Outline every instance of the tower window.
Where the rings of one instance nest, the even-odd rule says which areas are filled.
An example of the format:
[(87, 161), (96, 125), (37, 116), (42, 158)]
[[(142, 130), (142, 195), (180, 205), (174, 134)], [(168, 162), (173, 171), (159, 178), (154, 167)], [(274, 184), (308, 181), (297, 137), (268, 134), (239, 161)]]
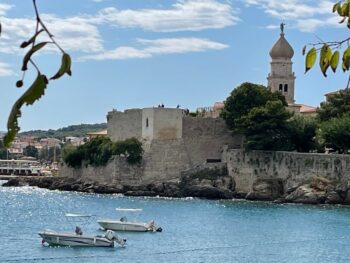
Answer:
[(284, 87), (284, 92), (288, 92), (288, 84), (285, 84)]
[(150, 119), (146, 118), (146, 127), (149, 127), (149, 120)]
[(281, 93), (283, 89), (283, 85), (281, 84), (279, 84), (279, 90)]

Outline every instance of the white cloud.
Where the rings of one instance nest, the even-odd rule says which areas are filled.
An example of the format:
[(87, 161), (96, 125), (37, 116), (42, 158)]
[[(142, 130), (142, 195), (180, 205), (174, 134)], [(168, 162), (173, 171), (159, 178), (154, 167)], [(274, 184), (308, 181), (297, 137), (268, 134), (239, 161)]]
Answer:
[(163, 39), (157, 39), (153, 40), (139, 39), (139, 42), (148, 46), (144, 50), (151, 54), (172, 54), (177, 53), (198, 52), (202, 52), (208, 50), (218, 50), (227, 48), (228, 46), (224, 44), (207, 40), (208, 39), (194, 38), (167, 38)]
[(145, 58), (148, 58), (158, 54), (173, 54), (180, 53), (197, 52), (201, 52), (209, 50), (218, 50), (227, 48), (228, 46), (224, 44), (216, 42), (211, 41), (206, 39), (196, 38), (165, 38), (163, 39), (148, 40), (144, 39), (138, 39), (138, 41), (143, 47), (139, 48), (129, 47), (119, 47), (115, 49), (92, 55), (84, 56), (79, 59), (82, 60), (105, 60), (109, 59), (114, 60)]
[(9, 64), (0, 62), (0, 77), (2, 77), (14, 75), (14, 73)]
[(0, 3), (0, 16), (1, 16), (5, 15), (8, 10), (12, 9), (13, 5), (6, 4)]
[(120, 27), (125, 27), (132, 28), (137, 27), (145, 30), (159, 32), (192, 31), (197, 31), (212, 28), (222, 28), (236, 24), (239, 20), (236, 9), (235, 11), (230, 4), (212, 0), (179, 0), (169, 8), (165, 9), (143, 9), (135, 10), (129, 9), (121, 10), (111, 7), (101, 10), (95, 20), (102, 23), (105, 22)]
[[(337, 22), (336, 15), (332, 15), (332, 7), (334, 2), (327, 0), (321, 0), (317, 1), (313, 0), (291, 0), (287, 1), (273, 0), (242, 0), (249, 6), (257, 6), (263, 9), (265, 13), (282, 21), (286, 21), (291, 27), (295, 27), (302, 31), (310, 32), (315, 30), (320, 27), (333, 26), (337, 26)], [(272, 28), (269, 25), (268, 28)]]
[[(86, 59), (116, 59), (147, 58), (157, 54), (168, 54), (204, 51), (227, 48), (224, 44), (198, 38), (161, 38), (154, 40), (139, 39), (136, 47), (128, 46), (120, 46), (113, 50), (106, 50), (103, 41), (100, 31), (103, 26), (109, 25), (121, 27), (132, 27), (159, 32), (188, 31), (197, 31), (205, 29), (221, 28), (236, 24), (239, 20), (236, 10), (227, 2), (215, 0), (178, 0), (169, 7), (161, 7), (150, 9), (124, 9), (120, 10), (110, 7), (90, 16), (82, 14), (68, 17), (61, 17), (51, 14), (41, 14), (42, 19), (63, 49), (69, 52), (76, 52)], [(15, 54), (20, 54), (25, 51), (19, 48), (20, 44), (31, 37), (34, 33), (35, 27), (35, 17), (21, 18), (10, 18), (2, 15), (1, 20), (3, 30), (0, 43), (0, 53)], [(6, 11), (13, 7), (9, 5), (0, 4), (0, 14), (6, 15)], [(38, 41), (43, 41), (49, 39), (44, 32), (38, 37)], [(44, 50), (50, 51), (57, 50), (53, 45), (47, 45)], [(99, 2), (103, 0), (91, 0)], [(90, 54), (85, 56), (80, 54)]]
[[(76, 16), (77, 17), (59, 18), (53, 15), (45, 14), (42, 17), (46, 24), (61, 46), (68, 51), (93, 52), (98, 52), (103, 50), (102, 39), (98, 29), (96, 26), (89, 23), (87, 18)], [(0, 52), (7, 53), (16, 53), (20, 52), (19, 45), (24, 41), (30, 38), (34, 34), (35, 26), (35, 19), (17, 18), (7, 18), (5, 17), (1, 19), (3, 32), (2, 33), (0, 44)], [(46, 34), (43, 32), (38, 40), (39, 41), (45, 39), (42, 37)]]

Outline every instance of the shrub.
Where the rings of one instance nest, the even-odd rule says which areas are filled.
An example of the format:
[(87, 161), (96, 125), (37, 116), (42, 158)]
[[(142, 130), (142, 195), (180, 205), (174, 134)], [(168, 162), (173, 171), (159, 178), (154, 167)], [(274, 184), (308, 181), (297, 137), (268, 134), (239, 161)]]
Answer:
[(113, 155), (124, 155), (129, 164), (134, 164), (140, 162), (142, 159), (142, 155), (143, 151), (142, 147), (142, 143), (135, 138), (127, 139), (128, 140), (113, 143), (109, 138), (103, 137), (98, 137), (86, 143), (73, 149), (72, 148), (64, 154), (63, 158), (65, 163), (69, 166), (75, 168), (81, 167), (83, 163), (87, 165), (97, 166), (101, 166), (105, 165), (110, 160)]

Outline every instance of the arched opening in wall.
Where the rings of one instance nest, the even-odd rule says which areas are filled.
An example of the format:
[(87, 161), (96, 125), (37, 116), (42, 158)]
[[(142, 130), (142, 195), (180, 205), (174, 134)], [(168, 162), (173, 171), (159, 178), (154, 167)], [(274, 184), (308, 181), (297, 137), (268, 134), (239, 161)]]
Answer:
[(283, 85), (281, 84), (279, 84), (279, 91), (282, 92), (283, 90)]
[(149, 127), (149, 120), (150, 119), (146, 118), (146, 127)]
[(285, 84), (284, 87), (284, 92), (288, 92), (288, 84)]

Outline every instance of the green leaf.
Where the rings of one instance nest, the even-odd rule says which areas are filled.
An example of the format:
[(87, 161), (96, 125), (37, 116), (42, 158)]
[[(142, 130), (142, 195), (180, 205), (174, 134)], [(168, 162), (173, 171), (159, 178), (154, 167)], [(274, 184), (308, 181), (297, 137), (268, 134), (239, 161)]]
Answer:
[(305, 73), (311, 69), (314, 65), (316, 60), (317, 52), (316, 54), (316, 50), (313, 46), (313, 48), (309, 50), (306, 56), (306, 60), (305, 62), (306, 68)]
[(333, 13), (336, 12), (341, 4), (341, 2), (339, 2), (335, 4), (334, 3), (332, 11)]
[(345, 17), (349, 17), (349, 3), (347, 2), (345, 3), (344, 3), (340, 10), (341, 15), (340, 13), (340, 15)]
[(71, 75), (71, 69), (70, 71), (71, 65), (71, 59), (69, 55), (70, 54), (64, 53), (62, 56), (60, 69), (58, 71), (54, 76), (49, 79), (53, 79), (51, 80), (57, 79), (61, 77), (66, 73), (69, 75)]
[(44, 31), (42, 28), (41, 30), (40, 30), (34, 34), (35, 35), (31, 37), (28, 41), (24, 41), (20, 46), (21, 48), (25, 48), (31, 44), (35, 42), (36, 38), (40, 33)]
[(334, 52), (330, 61), (330, 64), (331, 68), (333, 71), (335, 73), (339, 63), (339, 52), (338, 50)]
[(343, 61), (343, 71), (348, 70), (349, 70), (350, 66), (350, 46), (344, 51), (342, 59)]
[(30, 59), (33, 54), (45, 46), (48, 42), (42, 42), (34, 46), (28, 51), (23, 60), (22, 71), (24, 71), (28, 69), (27, 66)]
[(37, 78), (24, 94), (17, 100), (12, 108), (11, 112), (8, 119), (7, 126), (8, 131), (4, 138), (4, 146), (9, 147), (11, 143), (20, 129), (18, 123), (18, 118), (21, 117), (21, 109), (23, 105), (31, 105), (43, 95), (47, 86), (47, 79), (45, 75), (38, 74)]
[(321, 47), (320, 55), (320, 59), (319, 64), (322, 72), (325, 77), (327, 77), (327, 73), (326, 75), (327, 70), (330, 65), (330, 61), (332, 57), (332, 52), (330, 48), (327, 44), (324, 44), (322, 48)]

